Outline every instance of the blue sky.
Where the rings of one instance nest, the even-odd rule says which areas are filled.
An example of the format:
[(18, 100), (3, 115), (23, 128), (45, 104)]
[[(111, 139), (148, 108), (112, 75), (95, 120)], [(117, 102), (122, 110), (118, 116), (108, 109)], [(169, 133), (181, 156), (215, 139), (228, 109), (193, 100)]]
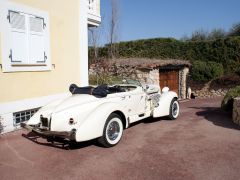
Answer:
[[(190, 36), (193, 31), (201, 29), (208, 31), (210, 31), (215, 28), (222, 28), (227, 30), (235, 23), (240, 22), (240, 0), (119, 0), (119, 41), (125, 41), (158, 37), (173, 37), (178, 39), (186, 35)], [(102, 38), (102, 43), (107, 42), (106, 32), (110, 11), (110, 5), (109, 0), (101, 0), (101, 14), (103, 18), (102, 28), (104, 32)]]

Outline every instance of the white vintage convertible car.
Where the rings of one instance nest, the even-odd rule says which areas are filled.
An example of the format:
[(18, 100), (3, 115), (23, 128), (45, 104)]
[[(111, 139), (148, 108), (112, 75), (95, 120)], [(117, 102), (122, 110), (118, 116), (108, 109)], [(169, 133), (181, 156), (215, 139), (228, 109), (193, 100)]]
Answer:
[(179, 114), (179, 106), (177, 94), (171, 91), (166, 87), (161, 91), (159, 87), (154, 85), (142, 85), (136, 81), (128, 81), (123, 84), (115, 85), (114, 86), (102, 85), (95, 87), (78, 87), (75, 85), (71, 85), (69, 89), (72, 94), (70, 97), (53, 102), (43, 107), (27, 122), (21, 124), (21, 126), (46, 138), (59, 138), (81, 142), (97, 138), (102, 145), (106, 147), (111, 147), (118, 144), (123, 134), (123, 129), (128, 128), (131, 123), (150, 117), (158, 118), (157, 117), (167, 116), (171, 119), (176, 119)]

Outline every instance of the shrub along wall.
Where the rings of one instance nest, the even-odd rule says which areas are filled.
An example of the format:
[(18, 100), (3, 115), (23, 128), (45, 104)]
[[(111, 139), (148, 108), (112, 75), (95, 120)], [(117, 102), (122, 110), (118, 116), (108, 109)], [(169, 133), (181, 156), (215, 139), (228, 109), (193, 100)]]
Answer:
[(224, 71), (223, 66), (221, 63), (217, 63), (212, 61), (204, 62), (206, 61), (194, 61), (192, 64), (191, 74), (191, 78), (196, 81), (200, 81), (205, 82), (218, 78), (222, 76)]
[[(212, 61), (217, 63), (221, 63), (224, 67), (224, 73), (235, 72), (240, 65), (240, 36), (236, 37), (231, 37), (210, 41), (181, 41), (171, 38), (162, 38), (141, 40), (125, 42), (118, 43), (119, 56), (128, 58), (133, 57), (165, 59), (179, 59), (195, 61), (197, 60), (202, 61)], [(99, 55), (102, 57), (107, 57), (107, 46), (99, 49)], [(89, 53), (91, 60), (92, 49)]]

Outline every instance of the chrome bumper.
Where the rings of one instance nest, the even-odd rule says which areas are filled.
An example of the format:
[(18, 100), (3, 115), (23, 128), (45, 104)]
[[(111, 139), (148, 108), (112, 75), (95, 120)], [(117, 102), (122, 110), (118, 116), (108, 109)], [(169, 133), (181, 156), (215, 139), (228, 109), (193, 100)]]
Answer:
[(57, 137), (65, 139), (74, 140), (75, 140), (75, 137), (76, 131), (72, 130), (73, 131), (51, 131), (39, 128), (40, 127), (35, 127), (28, 125), (25, 123), (21, 123), (21, 127), (33, 132), (44, 138), (50, 138), (48, 137), (52, 138)]

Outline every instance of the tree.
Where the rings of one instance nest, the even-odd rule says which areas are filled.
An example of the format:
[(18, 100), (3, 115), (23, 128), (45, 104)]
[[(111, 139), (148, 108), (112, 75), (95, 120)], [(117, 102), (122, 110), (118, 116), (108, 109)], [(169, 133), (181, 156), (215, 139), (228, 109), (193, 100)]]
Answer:
[(180, 38), (180, 42), (181, 41), (185, 42), (190, 40), (189, 36), (186, 34), (185, 34)]
[(118, 0), (110, 0), (111, 10), (109, 26), (109, 38), (108, 51), (108, 55), (110, 59), (113, 59), (118, 56), (118, 47), (117, 41), (118, 43), (118, 39), (119, 31), (118, 33), (119, 23), (119, 4)]
[(204, 29), (199, 29), (201, 30), (197, 30), (193, 32), (191, 37), (191, 41), (201, 41), (206, 40), (208, 36), (208, 32), (203, 30)]
[(90, 55), (91, 58), (89, 62), (90, 64), (95, 63), (97, 63), (98, 59), (99, 55), (98, 57), (99, 47), (100, 36), (100, 32), (98, 28), (99, 27), (90, 27), (89, 29), (88, 27), (89, 37), (89, 44), (91, 51), (89, 51), (93, 54)]
[(90, 82), (93, 77), (96, 81), (97, 86), (100, 82), (101, 84), (101, 79), (104, 79), (105, 76), (101, 73), (101, 67), (99, 67), (99, 66), (101, 62), (101, 58), (99, 56), (100, 38), (102, 33), (102, 29), (98, 27), (92, 27), (90, 28), (89, 29), (89, 41), (90, 51), (89, 58), (90, 56), (89, 67), (92, 63), (93, 64), (96, 66), (95, 69), (95, 74), (92, 76), (90, 76)]
[(231, 31), (227, 34), (230, 36), (240, 36), (240, 23), (235, 23), (237, 24), (234, 24), (230, 30)]
[(226, 35), (226, 33), (224, 29), (218, 28), (219, 29), (215, 28), (217, 29), (213, 29), (208, 36), (209, 41), (210, 40), (214, 40), (224, 38)]

